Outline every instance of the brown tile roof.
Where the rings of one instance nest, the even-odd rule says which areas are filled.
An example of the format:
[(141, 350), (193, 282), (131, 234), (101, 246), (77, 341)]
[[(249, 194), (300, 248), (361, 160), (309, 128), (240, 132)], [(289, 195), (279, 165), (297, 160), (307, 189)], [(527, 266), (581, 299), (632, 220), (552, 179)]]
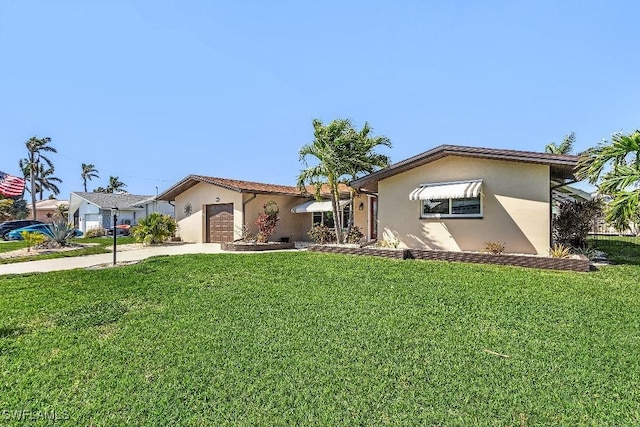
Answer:
[(452, 145), (442, 145), (387, 167), (350, 183), (355, 188), (372, 191), (377, 191), (377, 183), (381, 180), (425, 164), (429, 163), (447, 156), (458, 156), (508, 161), (543, 164), (551, 166), (551, 178), (570, 179), (574, 177), (573, 173), (580, 156), (502, 149), (498, 149)]
[(174, 200), (177, 195), (196, 185), (198, 182), (203, 182), (231, 190), (243, 193), (272, 194), (276, 194), (298, 196), (302, 195), (299, 189), (294, 186), (289, 186), (231, 179), (198, 175), (189, 175), (182, 180), (159, 195), (157, 199), (169, 201)]
[[(340, 194), (345, 195), (349, 195), (349, 186), (345, 184), (341, 183), (337, 185), (340, 193)], [(330, 190), (328, 184), (322, 184), (320, 194), (325, 197), (330, 197)], [(315, 185), (306, 185), (306, 190), (309, 195), (315, 195)]]

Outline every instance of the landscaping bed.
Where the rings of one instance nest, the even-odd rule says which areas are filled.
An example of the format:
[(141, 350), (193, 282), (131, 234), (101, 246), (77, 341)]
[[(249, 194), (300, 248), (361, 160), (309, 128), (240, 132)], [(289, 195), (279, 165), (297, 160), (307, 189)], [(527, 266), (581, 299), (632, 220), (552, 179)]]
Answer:
[(387, 258), (431, 260), (464, 262), (488, 264), (509, 265), (533, 268), (585, 272), (590, 270), (590, 261), (583, 255), (574, 255), (569, 258), (555, 258), (539, 256), (510, 254), (496, 254), (469, 252), (459, 252), (432, 250), (410, 249), (378, 248), (370, 246), (362, 247), (355, 245), (310, 245), (309, 250), (318, 252), (378, 256)]
[(225, 251), (234, 251), (238, 252), (245, 251), (268, 251), (272, 250), (295, 249), (295, 242), (273, 242), (261, 243), (239, 242), (226, 242), (221, 244), (221, 249)]

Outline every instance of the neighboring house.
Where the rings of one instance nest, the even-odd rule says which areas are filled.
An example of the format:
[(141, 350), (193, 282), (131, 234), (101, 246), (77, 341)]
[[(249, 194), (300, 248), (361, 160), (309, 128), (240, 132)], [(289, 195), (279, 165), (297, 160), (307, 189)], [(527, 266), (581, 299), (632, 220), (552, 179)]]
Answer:
[(486, 242), (505, 242), (507, 252), (546, 255), (551, 243), (552, 192), (561, 188), (556, 184), (575, 181), (574, 172), (579, 156), (447, 145), (442, 145), (354, 181), (350, 185), (364, 193), (378, 194), (378, 227), (381, 234), (380, 239), (397, 242), (402, 247), (457, 251), (483, 251)]
[(71, 192), (69, 204), (69, 217), (76, 228), (80, 229), (83, 233), (94, 228), (111, 228), (113, 220), (112, 208), (118, 208), (118, 225), (125, 224), (135, 225), (141, 219), (154, 212), (165, 214), (174, 215), (174, 207), (169, 203), (156, 200), (154, 196), (121, 193)]
[(624, 230), (619, 230), (615, 227), (607, 222), (605, 213), (607, 204), (612, 203), (613, 197), (595, 192), (591, 195), (592, 198), (601, 200), (603, 206), (603, 210), (599, 216), (594, 219), (590, 234), (618, 235), (639, 236), (640, 234), (640, 223), (629, 222), (628, 227)]
[[(174, 202), (180, 237), (187, 242), (227, 242), (239, 239), (243, 236), (243, 229), (253, 234), (257, 233), (256, 219), (267, 202), (272, 200), (278, 204), (280, 219), (271, 240), (288, 239), (292, 241), (300, 241), (309, 240), (307, 233), (315, 223), (322, 222), (331, 226), (330, 216), (331, 204), (330, 200), (316, 201), (309, 192), (302, 193), (295, 187), (197, 175), (189, 175), (159, 195), (157, 199), (161, 201)], [(355, 225), (362, 225), (364, 234), (370, 239), (371, 235), (365, 228), (368, 223), (368, 213), (372, 204), (369, 196), (361, 196), (356, 200), (354, 216)], [(343, 208), (347, 203), (341, 202)]]
[[(37, 220), (45, 222), (52, 222), (58, 219), (58, 211), (59, 207), (64, 205), (69, 206), (69, 201), (66, 200), (50, 199), (38, 201), (35, 203), (36, 215)], [(32, 207), (31, 209), (31, 204), (27, 204), (27, 209), (29, 213), (29, 217), (31, 217)]]

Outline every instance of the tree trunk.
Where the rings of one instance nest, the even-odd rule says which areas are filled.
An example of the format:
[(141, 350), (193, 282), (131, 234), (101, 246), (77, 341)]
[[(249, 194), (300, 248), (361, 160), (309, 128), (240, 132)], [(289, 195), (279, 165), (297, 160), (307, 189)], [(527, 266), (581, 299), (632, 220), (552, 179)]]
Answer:
[(345, 239), (348, 239), (348, 235), (349, 236), (351, 231), (354, 224), (354, 200), (355, 192), (351, 187), (349, 190), (350, 195), (349, 206), (349, 216), (347, 228), (345, 236)]
[(35, 181), (35, 163), (32, 162), (30, 166), (31, 167), (30, 180), (31, 198), (32, 204), (31, 203), (32, 210), (32, 216), (33, 220), (36, 220), (36, 210), (35, 206), (36, 202)]
[(342, 216), (340, 215), (339, 204), (339, 193), (337, 184), (331, 185), (332, 189), (332, 205), (334, 217), (334, 227), (336, 235), (336, 239), (338, 244), (343, 244), (342, 221)]

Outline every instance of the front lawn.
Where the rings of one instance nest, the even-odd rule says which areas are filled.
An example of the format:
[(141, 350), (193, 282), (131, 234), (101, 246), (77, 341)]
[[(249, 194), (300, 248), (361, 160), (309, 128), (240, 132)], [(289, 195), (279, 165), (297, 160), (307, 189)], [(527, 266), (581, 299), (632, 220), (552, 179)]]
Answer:
[[(70, 242), (84, 244), (89, 243), (94, 245), (66, 251), (53, 251), (50, 253), (33, 255), (29, 254), (23, 256), (11, 258), (0, 258), (0, 264), (5, 264), (30, 261), (46, 259), (50, 259), (81, 256), (97, 254), (108, 253), (113, 244), (113, 238), (104, 237), (98, 238), (83, 238), (71, 239)], [(0, 244), (0, 252), (5, 252), (28, 247), (25, 241), (13, 241)], [(117, 245), (134, 243), (134, 239), (130, 237), (117, 237)]]
[(82, 270), (0, 277), (0, 415), (5, 424), (23, 425), (22, 410), (44, 425), (49, 421), (38, 417), (55, 414), (59, 425), (447, 425), (632, 425), (640, 423), (640, 269), (635, 265), (606, 266), (593, 273), (570, 273), (506, 267), (436, 262), (406, 261), (305, 252), (285, 253), (198, 255), (153, 258), (136, 265), (98, 270)]

